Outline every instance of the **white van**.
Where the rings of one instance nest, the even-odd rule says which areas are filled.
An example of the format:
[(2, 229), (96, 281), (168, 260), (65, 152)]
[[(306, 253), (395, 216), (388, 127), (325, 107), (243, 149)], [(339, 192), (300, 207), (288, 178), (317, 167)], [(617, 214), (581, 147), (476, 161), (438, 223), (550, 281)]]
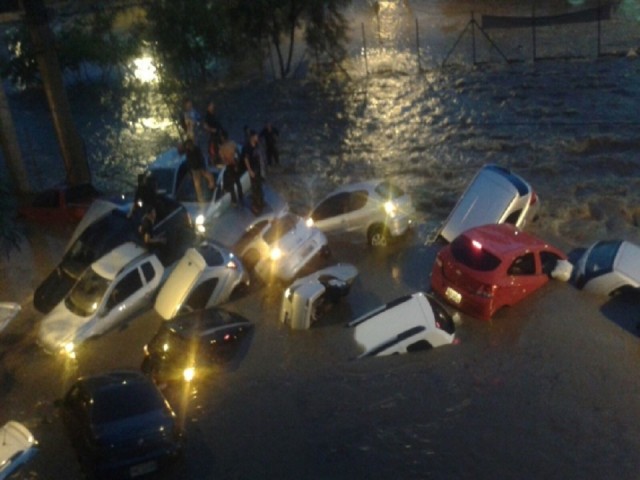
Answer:
[(377, 308), (349, 323), (348, 327), (355, 328), (354, 337), (356, 341), (365, 351), (357, 357), (380, 356), (425, 350), (452, 343), (455, 336), (455, 325), (452, 317), (439, 301), (432, 296), (421, 292), (410, 295), (404, 296)]
[(471, 228), (487, 224), (510, 223), (522, 229), (528, 222), (532, 221), (539, 207), (538, 197), (530, 185), (523, 179), (506, 168), (495, 165), (485, 165), (476, 175), (457, 203), (449, 216), (435, 237), (440, 237), (449, 243), (461, 233)]

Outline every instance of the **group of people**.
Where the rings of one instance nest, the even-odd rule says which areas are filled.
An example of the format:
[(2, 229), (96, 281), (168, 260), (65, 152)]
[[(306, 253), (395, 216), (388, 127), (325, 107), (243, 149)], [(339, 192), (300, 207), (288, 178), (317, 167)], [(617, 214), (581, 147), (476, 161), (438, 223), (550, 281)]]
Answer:
[[(251, 210), (257, 214), (264, 208), (264, 196), (262, 187), (264, 176), (264, 163), (268, 166), (279, 165), (278, 139), (279, 130), (268, 121), (260, 133), (245, 126), (245, 142), (239, 150), (216, 117), (215, 103), (210, 101), (202, 118), (195, 109), (191, 99), (185, 99), (180, 119), (185, 139), (183, 144), (189, 168), (193, 179), (198, 201), (203, 202), (205, 197), (202, 188), (202, 180), (206, 180), (210, 190), (215, 189), (215, 180), (208, 166), (225, 166), (222, 188), (231, 195), (232, 204), (236, 205), (244, 203), (244, 195), (240, 181), (243, 174), (248, 171), (251, 187)], [(198, 141), (199, 128), (207, 135), (207, 158), (206, 160)], [(261, 138), (264, 146), (264, 162), (263, 158)]]

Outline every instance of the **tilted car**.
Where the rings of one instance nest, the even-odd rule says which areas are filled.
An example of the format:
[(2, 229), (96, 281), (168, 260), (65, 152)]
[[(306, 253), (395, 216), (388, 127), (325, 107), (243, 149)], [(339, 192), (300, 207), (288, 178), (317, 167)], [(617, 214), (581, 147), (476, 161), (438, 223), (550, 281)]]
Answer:
[(357, 268), (350, 264), (342, 263), (324, 268), (294, 281), (284, 292), (280, 312), (280, 321), (288, 325), (293, 329), (309, 329), (311, 324), (319, 319), (326, 306), (336, 303), (349, 293), (352, 284), (358, 274)]
[(125, 243), (92, 264), (81, 276), (65, 298), (48, 314), (41, 321), (37, 340), (45, 350), (51, 353), (59, 352), (74, 355), (79, 344), (92, 337), (102, 334), (140, 310), (151, 305), (156, 291), (163, 279), (165, 269), (155, 254), (150, 253), (141, 247), (132, 243)]
[(62, 419), (66, 432), (78, 454), (79, 460), (85, 472), (95, 477), (108, 479), (121, 478), (133, 478), (157, 471), (165, 464), (177, 458), (182, 452), (183, 438), (173, 410), (154, 383), (139, 371), (116, 371), (93, 376), (80, 378), (73, 384), (59, 404)]
[(448, 242), (452, 241), (465, 230), (482, 225), (496, 223), (509, 223), (522, 229), (534, 219), (540, 203), (537, 195), (529, 183), (519, 176), (508, 169), (497, 165), (485, 165), (475, 176), (436, 235)]
[(431, 288), (441, 297), (458, 309), (472, 316), (488, 320), (502, 307), (514, 305), (546, 284), (560, 262), (568, 259), (563, 252), (540, 239), (509, 224), (492, 224), (469, 229), (439, 251), (433, 266), (431, 276)]
[(177, 264), (161, 288), (156, 299), (154, 308), (159, 315), (167, 320), (181, 313), (213, 307), (227, 301), (233, 292), (239, 287), (248, 286), (249, 282), (249, 277), (239, 259), (231, 252), (222, 246), (209, 241), (187, 250), (184, 256)]
[[(176, 200), (185, 206), (195, 222), (206, 223), (207, 219), (219, 215), (231, 206), (231, 201), (229, 193), (225, 192), (223, 186), (224, 168), (209, 167), (216, 179), (216, 187), (214, 191), (210, 190), (203, 184), (202, 191), (207, 201), (202, 204), (198, 202), (192, 177), (188, 167), (185, 154), (174, 147), (160, 154), (148, 165), (147, 170), (155, 177), (158, 193), (166, 195)], [(245, 173), (241, 178), (241, 184), (244, 192), (248, 193), (250, 189), (250, 177)]]
[(410, 196), (387, 180), (373, 180), (366, 182), (356, 183), (342, 186), (323, 199), (315, 206), (307, 217), (307, 225), (312, 225), (329, 235), (355, 234), (367, 239), (368, 244), (374, 247), (383, 247), (387, 246), (389, 239), (403, 236), (413, 224), (415, 211)]
[(357, 343), (362, 347), (363, 351), (358, 357), (381, 356), (426, 350), (452, 343), (455, 337), (455, 326), (453, 318), (443, 306), (433, 296), (420, 292), (400, 297), (365, 314), (348, 323), (348, 327), (354, 328), (354, 337)]
[(598, 241), (589, 247), (576, 264), (576, 286), (587, 291), (604, 295), (612, 295), (626, 289), (637, 289), (640, 285), (640, 246), (625, 240)]
[(156, 334), (144, 348), (144, 358), (141, 370), (149, 375), (161, 386), (195, 381), (200, 382), (219, 371), (231, 362), (239, 360), (250, 344), (253, 327), (249, 321), (238, 314), (217, 308), (193, 311), (162, 323)]
[(22, 424), (16, 421), (10, 421), (0, 428), (0, 480), (6, 480), (21, 468), (37, 453), (38, 447), (38, 443), (31, 432)]
[(236, 245), (235, 250), (247, 268), (253, 269), (260, 279), (267, 283), (272, 279), (288, 282), (292, 281), (307, 264), (320, 255), (328, 255), (329, 251), (326, 237), (320, 230), (306, 225), (304, 219), (287, 211), (280, 216), (263, 218), (250, 226)]
[[(132, 216), (128, 214), (131, 207), (131, 203), (119, 204), (108, 201), (96, 200), (85, 216), (75, 229), (58, 266), (39, 284), (34, 293), (34, 306), (42, 313), (48, 313), (65, 297), (81, 275), (91, 264), (122, 244), (129, 242), (143, 244), (138, 230), (141, 220), (141, 211)], [(155, 250), (159, 259), (166, 266), (171, 264), (183, 255), (187, 247), (192, 245), (195, 238), (189, 215), (183, 206), (168, 197), (159, 196), (156, 203), (157, 217), (153, 234), (166, 238), (166, 243)]]

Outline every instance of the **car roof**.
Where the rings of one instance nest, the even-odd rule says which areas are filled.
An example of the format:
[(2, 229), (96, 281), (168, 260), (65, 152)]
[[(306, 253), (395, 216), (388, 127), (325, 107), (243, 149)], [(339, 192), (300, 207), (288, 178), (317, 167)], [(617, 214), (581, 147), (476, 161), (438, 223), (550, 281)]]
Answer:
[(166, 327), (176, 331), (185, 336), (206, 336), (214, 333), (219, 330), (228, 328), (234, 326), (241, 326), (249, 329), (252, 325), (250, 321), (236, 313), (219, 308), (208, 308), (210, 309), (199, 310), (179, 316), (165, 323)]
[(525, 195), (531, 192), (532, 190), (531, 186), (523, 178), (504, 167), (493, 164), (484, 165), (477, 176), (490, 174), (497, 175), (505, 179), (515, 187), (519, 195)]
[(147, 250), (140, 246), (132, 242), (126, 242), (111, 251), (92, 264), (93, 270), (101, 276), (112, 281), (118, 273), (128, 264), (137, 258), (148, 254)]
[(511, 224), (489, 224), (467, 230), (461, 234), (472, 240), (479, 242), (485, 250), (497, 255), (506, 255), (510, 253), (536, 247), (541, 248), (549, 246), (545, 241), (519, 229)]
[(161, 169), (173, 169), (177, 168), (184, 162), (186, 158), (185, 154), (181, 154), (175, 146), (162, 153), (157, 156), (148, 166), (148, 170)]

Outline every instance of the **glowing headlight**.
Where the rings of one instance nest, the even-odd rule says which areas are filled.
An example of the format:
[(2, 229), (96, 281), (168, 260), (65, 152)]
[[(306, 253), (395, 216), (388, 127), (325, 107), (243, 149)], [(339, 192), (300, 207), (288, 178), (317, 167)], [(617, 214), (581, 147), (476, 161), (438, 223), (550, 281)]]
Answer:
[(397, 208), (393, 201), (386, 201), (384, 205), (385, 212), (390, 216), (394, 216), (397, 212)]
[(62, 350), (65, 355), (72, 359), (75, 359), (76, 357), (75, 347), (73, 342), (68, 342), (66, 343), (65, 343)]
[(204, 223), (204, 215), (200, 214), (196, 216), (195, 223), (197, 225), (203, 225)]
[(227, 262), (226, 267), (230, 269), (237, 269), (237, 265), (235, 261), (232, 259)]
[(313, 228), (314, 223), (313, 219), (310, 217), (308, 218), (307, 218), (305, 222), (307, 227), (311, 228), (312, 226)]
[(191, 382), (195, 376), (195, 370), (193, 367), (189, 367), (184, 369), (183, 373), (183, 377), (186, 382)]
[(270, 253), (270, 257), (272, 261), (276, 261), (281, 258), (282, 254), (282, 251), (277, 247), (276, 247), (272, 249)]
[(292, 297), (292, 293), (293, 293), (290, 288), (287, 288), (284, 293), (284, 297), (285, 299), (290, 301)]

